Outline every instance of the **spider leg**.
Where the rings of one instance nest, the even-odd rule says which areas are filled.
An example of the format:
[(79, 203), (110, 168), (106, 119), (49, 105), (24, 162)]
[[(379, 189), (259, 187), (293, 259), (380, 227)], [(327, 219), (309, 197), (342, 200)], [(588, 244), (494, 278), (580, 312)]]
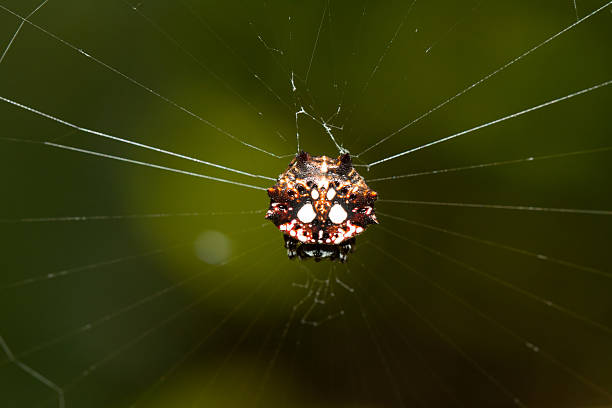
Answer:
[(287, 254), (289, 259), (291, 259), (295, 258), (298, 254), (297, 249), (298, 245), (298, 241), (286, 235), (283, 235), (284, 241), (284, 245), (287, 250)]

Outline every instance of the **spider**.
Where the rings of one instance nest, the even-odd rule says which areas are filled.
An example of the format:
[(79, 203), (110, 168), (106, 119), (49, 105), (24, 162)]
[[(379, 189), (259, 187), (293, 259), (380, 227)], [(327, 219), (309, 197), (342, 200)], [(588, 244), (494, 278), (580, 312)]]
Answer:
[(378, 223), (373, 206), (378, 194), (368, 187), (363, 177), (359, 175), (353, 166), (350, 154), (342, 154), (336, 159), (325, 156), (313, 156), (301, 150), (290, 163), (286, 171), (279, 176), (276, 184), (267, 190), (270, 198), (270, 206), (265, 217), (270, 220), (283, 232), (284, 242), (289, 258), (305, 259), (312, 258), (316, 261), (326, 258), (335, 261), (345, 262), (349, 253), (353, 251), (355, 244), (355, 237), (363, 232), (369, 225)]

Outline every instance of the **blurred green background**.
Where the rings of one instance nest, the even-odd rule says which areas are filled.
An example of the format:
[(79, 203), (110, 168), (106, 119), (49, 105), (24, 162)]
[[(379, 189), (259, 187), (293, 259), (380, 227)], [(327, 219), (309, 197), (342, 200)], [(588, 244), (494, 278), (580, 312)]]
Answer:
[[(346, 266), (287, 260), (280, 235), (262, 216), (269, 203), (265, 192), (35, 144), (6, 140), (48, 141), (263, 187), (273, 184), (87, 134), (3, 102), (0, 106), (1, 224), (0, 335), (17, 359), (53, 383), (47, 385), (4, 355), (0, 355), (0, 405), (4, 407), (58, 407), (57, 387), (63, 390), (67, 407), (185, 406), (413, 407), (590, 407), (612, 405), (612, 260), (610, 255), (612, 216), (404, 204), (379, 202), (380, 223), (362, 235)], [(296, 151), (295, 112), (302, 106), (317, 118), (330, 119), (339, 142), (355, 155), (606, 3), (602, 1), (517, 1), (475, 2), (445, 1), (227, 1), (50, 0), (24, 25), (0, 64), (0, 95), (77, 125), (244, 171), (276, 178)], [(612, 79), (612, 8), (608, 7), (354, 161), (359, 164), (371, 162)], [(555, 159), (370, 183), (383, 199), (495, 204), (602, 210), (612, 210), (610, 150)], [(610, 147), (612, 92), (606, 87), (362, 171), (366, 179), (507, 160)], [(21, 20), (10, 11), (25, 17), (40, 4), (40, 0), (0, 0), (0, 47), (6, 48)], [(299, 115), (301, 147), (313, 154), (335, 156), (338, 152), (321, 125)], [(25, 222), (23, 218), (138, 215), (134, 217), (77, 221)], [(284, 157), (276, 158), (244, 145), (251, 144)], [(496, 243), (491, 245), (440, 229)], [(206, 121), (230, 133), (235, 139), (209, 126)]]

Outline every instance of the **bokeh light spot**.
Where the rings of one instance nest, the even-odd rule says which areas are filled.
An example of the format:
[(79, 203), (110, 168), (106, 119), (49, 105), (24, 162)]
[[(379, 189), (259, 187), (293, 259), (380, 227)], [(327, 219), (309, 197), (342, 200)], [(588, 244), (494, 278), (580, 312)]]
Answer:
[(196, 239), (194, 243), (195, 253), (199, 259), (209, 264), (219, 264), (229, 258), (231, 251), (231, 241), (226, 235), (218, 231), (210, 230), (201, 233)]

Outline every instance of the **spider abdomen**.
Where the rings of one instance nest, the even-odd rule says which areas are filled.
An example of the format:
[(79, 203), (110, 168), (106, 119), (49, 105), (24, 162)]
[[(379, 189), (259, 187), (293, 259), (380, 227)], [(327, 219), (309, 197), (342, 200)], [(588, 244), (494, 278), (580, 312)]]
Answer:
[(352, 250), (356, 236), (364, 232), (368, 225), (378, 223), (374, 210), (374, 203), (377, 198), (377, 193), (370, 189), (354, 168), (349, 154), (344, 154), (335, 159), (325, 156), (311, 156), (305, 152), (300, 152), (291, 162), (287, 170), (279, 176), (277, 183), (268, 190), (270, 205), (266, 218), (271, 220), (284, 234), (289, 257), (312, 258), (318, 260), (324, 258), (346, 260), (346, 255)]

